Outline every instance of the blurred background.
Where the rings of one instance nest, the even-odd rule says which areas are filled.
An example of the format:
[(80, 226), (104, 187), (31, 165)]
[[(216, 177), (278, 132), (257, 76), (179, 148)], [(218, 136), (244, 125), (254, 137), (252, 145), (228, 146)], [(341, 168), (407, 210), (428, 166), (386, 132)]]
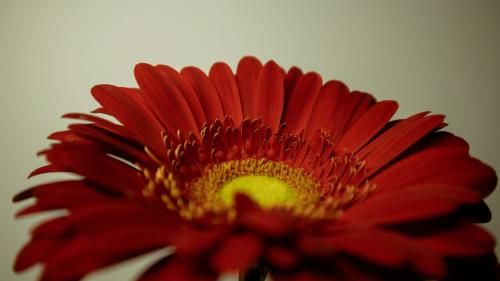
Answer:
[[(133, 67), (137, 62), (162, 63), (178, 68), (193, 64), (205, 70), (215, 61), (227, 61), (233, 68), (242, 55), (255, 55), (263, 61), (273, 59), (284, 67), (298, 65), (305, 71), (317, 71), (326, 79), (340, 79), (352, 88), (371, 92), (379, 99), (394, 99), (399, 101), (400, 107), (397, 117), (403, 117), (426, 110), (447, 115), (448, 130), (464, 138), (470, 143), (472, 155), (500, 170), (500, 7), (500, 1), (193, 1), (46, 1), (0, 0), (0, 130), (1, 199), (0, 208), (0, 281), (31, 281), (36, 279), (39, 267), (15, 276), (10, 267), (18, 250), (28, 238), (28, 230), (44, 216), (14, 221), (13, 214), (24, 204), (11, 204), (12, 195), (27, 187), (54, 177), (49, 175), (27, 180), (27, 174), (45, 162), (34, 154), (50, 143), (44, 138), (52, 132), (65, 128), (68, 122), (58, 117), (67, 112), (87, 112), (97, 107), (89, 93), (91, 86), (101, 83), (134, 86)], [(154, 253), (90, 275), (84, 281), (131, 280), (156, 258)], [(495, 236), (500, 237), (500, 190), (487, 199), (495, 218), (487, 227)]]

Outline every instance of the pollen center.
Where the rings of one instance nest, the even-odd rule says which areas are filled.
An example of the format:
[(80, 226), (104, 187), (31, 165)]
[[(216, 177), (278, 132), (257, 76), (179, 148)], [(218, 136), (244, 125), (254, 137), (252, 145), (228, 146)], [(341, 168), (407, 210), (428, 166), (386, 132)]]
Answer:
[(244, 159), (242, 160), (229, 161), (213, 165), (205, 170), (204, 174), (189, 184), (186, 189), (190, 191), (186, 195), (190, 204), (185, 212), (193, 215), (208, 213), (232, 212), (235, 206), (235, 196), (239, 193), (246, 195), (263, 208), (283, 208), (301, 211), (307, 206), (311, 206), (317, 203), (321, 198), (320, 186), (315, 179), (301, 169), (292, 167), (284, 163), (261, 159)]
[(242, 193), (250, 197), (261, 206), (266, 208), (274, 206), (284, 206), (292, 204), (296, 201), (292, 188), (284, 182), (272, 177), (264, 175), (251, 175), (247, 176), (240, 176), (224, 184), (220, 190), (220, 197), (226, 206), (233, 206), (236, 193)]

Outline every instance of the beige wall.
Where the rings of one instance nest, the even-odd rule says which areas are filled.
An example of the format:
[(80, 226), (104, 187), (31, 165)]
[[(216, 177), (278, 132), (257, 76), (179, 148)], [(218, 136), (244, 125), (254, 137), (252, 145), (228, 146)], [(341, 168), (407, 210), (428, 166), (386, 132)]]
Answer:
[[(89, 94), (89, 88), (96, 83), (134, 85), (132, 69), (136, 62), (165, 63), (178, 67), (194, 64), (206, 70), (213, 61), (224, 60), (234, 66), (241, 55), (252, 54), (264, 60), (272, 58), (284, 66), (299, 65), (305, 70), (316, 70), (328, 79), (334, 78), (343, 80), (353, 89), (369, 91), (381, 99), (397, 99), (400, 103), (399, 117), (425, 110), (446, 114), (449, 130), (466, 138), (471, 145), (471, 153), (500, 170), (500, 16), (500, 1), (234, 1), (1, 1), (0, 6), (0, 108), (1, 136), (0, 140), (1, 192), (0, 280), (35, 280), (37, 269), (15, 277), (9, 267), (16, 252), (27, 237), (27, 231), (37, 219), (14, 221), (11, 216), (20, 206), (9, 203), (12, 195), (25, 187), (48, 179), (43, 177), (27, 181), (24, 176), (43, 163), (34, 153), (49, 143), (43, 138), (51, 132), (65, 128), (66, 123), (58, 117), (68, 111), (88, 111), (97, 107)], [(132, 280), (131, 274), (149, 261), (133, 261), (128, 268), (120, 267), (90, 276), (85, 280)], [(500, 236), (500, 191), (487, 199), (496, 218), (488, 227), (496, 236)]]

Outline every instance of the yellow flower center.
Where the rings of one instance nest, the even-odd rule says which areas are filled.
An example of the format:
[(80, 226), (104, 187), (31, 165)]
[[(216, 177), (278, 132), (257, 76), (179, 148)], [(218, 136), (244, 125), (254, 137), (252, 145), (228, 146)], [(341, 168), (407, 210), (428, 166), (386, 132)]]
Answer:
[(227, 206), (233, 206), (236, 193), (243, 193), (251, 198), (261, 206), (267, 208), (274, 206), (283, 206), (295, 204), (296, 199), (290, 186), (284, 182), (272, 177), (264, 175), (251, 175), (247, 176), (241, 176), (230, 181), (224, 184), (220, 190), (220, 196), (223, 203)]
[[(149, 181), (143, 192), (147, 198), (157, 194), (170, 210), (178, 212), (180, 216), (186, 219), (194, 219), (202, 217), (208, 214), (225, 214), (225, 217), (231, 220), (236, 215), (235, 206), (235, 195), (241, 192), (249, 197), (263, 208), (285, 208), (296, 214), (315, 216), (324, 214), (324, 208), (317, 208), (322, 196), (321, 185), (308, 173), (301, 169), (290, 166), (282, 162), (277, 162), (264, 159), (249, 158), (224, 162), (207, 167), (203, 174), (191, 182), (185, 184), (175, 179), (172, 173), (166, 174), (164, 168), (160, 167), (153, 176), (147, 169), (144, 174)], [(162, 186), (163, 190), (157, 189), (158, 186)]]
[[(320, 182), (312, 173), (286, 163), (264, 159), (248, 158), (244, 159), (228, 161), (207, 166), (201, 175), (189, 181), (178, 180), (172, 172), (167, 172), (163, 165), (153, 173), (146, 169), (144, 175), (148, 182), (143, 191), (145, 197), (158, 197), (163, 201), (168, 209), (176, 212), (185, 219), (190, 220), (202, 218), (207, 216), (212, 218), (213, 223), (220, 223), (233, 220), (236, 216), (235, 195), (241, 193), (249, 197), (262, 208), (267, 209), (279, 208), (289, 210), (293, 215), (314, 218), (336, 218), (340, 216), (345, 208), (354, 202), (363, 200), (375, 187), (366, 180), (357, 185), (339, 182), (335, 175), (323, 174), (333, 180), (326, 182)], [(349, 167), (348, 180), (357, 180), (355, 176), (363, 168), (354, 169), (359, 163), (350, 164), (347, 157), (344, 167)], [(342, 168), (343, 161), (334, 159), (332, 164)]]

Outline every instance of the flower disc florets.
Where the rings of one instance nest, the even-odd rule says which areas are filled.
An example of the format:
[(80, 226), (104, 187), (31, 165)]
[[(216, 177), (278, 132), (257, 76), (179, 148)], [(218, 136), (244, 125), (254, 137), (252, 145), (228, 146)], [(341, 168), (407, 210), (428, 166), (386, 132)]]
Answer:
[(229, 117), (224, 121), (205, 126), (201, 134), (202, 140), (193, 139), (181, 141), (165, 138), (170, 157), (168, 164), (164, 163), (155, 171), (143, 170), (148, 183), (144, 191), (145, 196), (157, 196), (164, 202), (168, 209), (178, 211), (180, 216), (186, 219), (199, 219), (208, 214), (224, 216), (230, 221), (236, 214), (234, 207), (234, 198), (237, 193), (244, 193), (264, 208), (278, 208), (287, 209), (297, 216), (336, 218), (340, 216), (343, 210), (355, 201), (363, 199), (375, 188), (364, 176), (363, 162), (348, 154), (333, 154), (333, 147), (327, 135), (320, 132), (309, 142), (297, 135), (284, 133), (283, 126), (280, 131), (274, 132), (260, 120), (246, 120), (237, 128)]

